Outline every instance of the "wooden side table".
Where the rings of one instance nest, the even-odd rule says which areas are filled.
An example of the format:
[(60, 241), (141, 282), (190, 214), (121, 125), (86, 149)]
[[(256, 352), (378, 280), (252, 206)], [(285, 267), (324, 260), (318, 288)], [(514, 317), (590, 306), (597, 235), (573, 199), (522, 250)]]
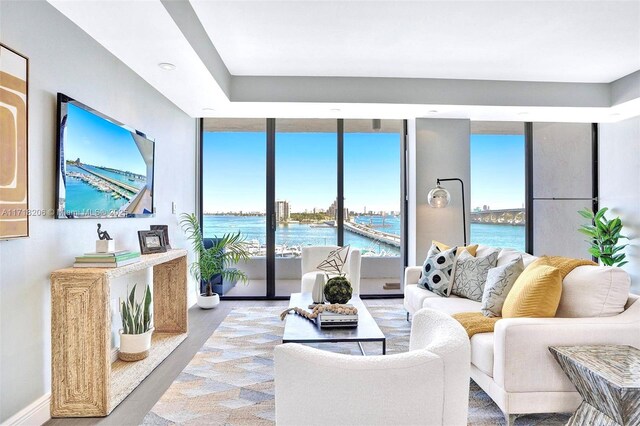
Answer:
[(640, 350), (631, 346), (613, 345), (604, 345), (600, 346), (553, 346), (549, 349), (584, 400), (566, 425), (599, 425), (603, 426), (632, 425), (640, 425)]
[[(187, 251), (179, 249), (158, 254), (142, 255), (140, 262), (117, 268), (68, 268), (55, 271), (51, 274), (51, 305), (52, 384), (51, 417), (83, 417), (106, 416), (156, 367), (188, 336), (187, 295)], [(155, 329), (148, 358), (137, 362), (111, 361), (111, 329), (110, 284), (113, 279), (148, 267), (153, 267), (153, 321)]]

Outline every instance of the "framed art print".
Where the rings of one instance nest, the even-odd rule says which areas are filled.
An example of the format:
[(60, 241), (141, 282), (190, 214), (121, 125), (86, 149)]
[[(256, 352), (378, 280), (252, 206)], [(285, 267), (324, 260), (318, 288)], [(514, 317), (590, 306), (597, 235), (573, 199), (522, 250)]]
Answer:
[(0, 240), (24, 237), (29, 237), (28, 193), (28, 58), (0, 43)]

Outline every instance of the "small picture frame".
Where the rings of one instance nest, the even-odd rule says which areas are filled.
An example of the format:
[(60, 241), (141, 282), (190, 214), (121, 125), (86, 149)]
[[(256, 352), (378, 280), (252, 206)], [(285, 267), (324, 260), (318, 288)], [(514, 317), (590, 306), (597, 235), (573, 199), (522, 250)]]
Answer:
[(167, 251), (167, 249), (163, 231), (159, 230), (142, 230), (137, 232), (138, 234), (141, 254), (147, 254), (162, 253)]
[(150, 225), (150, 230), (162, 231), (164, 234), (164, 238), (166, 249), (169, 250), (171, 249), (169, 238), (168, 225)]

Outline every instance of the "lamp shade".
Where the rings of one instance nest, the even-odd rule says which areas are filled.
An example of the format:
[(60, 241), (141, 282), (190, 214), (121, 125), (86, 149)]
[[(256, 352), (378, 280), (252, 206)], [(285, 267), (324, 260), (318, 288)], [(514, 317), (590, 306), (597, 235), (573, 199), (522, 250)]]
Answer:
[(428, 203), (431, 207), (438, 208), (443, 208), (447, 206), (450, 202), (450, 196), (449, 192), (438, 184), (435, 188), (430, 191), (428, 195)]

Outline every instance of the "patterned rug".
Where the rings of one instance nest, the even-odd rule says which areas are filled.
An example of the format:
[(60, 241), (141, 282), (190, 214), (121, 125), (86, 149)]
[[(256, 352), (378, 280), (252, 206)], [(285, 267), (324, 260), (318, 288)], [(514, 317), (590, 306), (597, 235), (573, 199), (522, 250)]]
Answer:
[[(284, 324), (277, 316), (283, 308), (265, 307), (235, 309), (225, 319), (143, 420), (144, 425), (271, 425), (275, 423), (273, 348), (281, 342)], [(396, 306), (369, 306), (370, 312), (387, 338), (387, 354), (404, 352), (408, 351), (410, 324), (406, 320), (406, 313)], [(472, 380), (470, 394), (469, 425), (495, 425), (504, 424), (503, 415), (493, 401)], [(570, 416), (555, 414), (519, 416), (515, 425), (564, 425)], [(315, 344), (318, 348), (347, 354), (360, 355), (358, 344), (336, 343)], [(364, 347), (367, 354), (379, 354), (381, 350), (380, 343), (365, 343)]]

